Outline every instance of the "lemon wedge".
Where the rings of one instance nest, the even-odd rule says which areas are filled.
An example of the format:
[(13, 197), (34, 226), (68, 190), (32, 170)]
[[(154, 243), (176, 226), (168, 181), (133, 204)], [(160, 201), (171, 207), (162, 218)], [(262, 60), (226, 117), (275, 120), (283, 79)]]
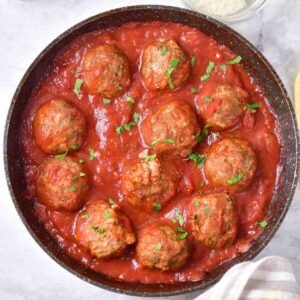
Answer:
[(299, 72), (296, 78), (295, 83), (295, 110), (298, 123), (298, 126), (300, 126), (300, 72)]

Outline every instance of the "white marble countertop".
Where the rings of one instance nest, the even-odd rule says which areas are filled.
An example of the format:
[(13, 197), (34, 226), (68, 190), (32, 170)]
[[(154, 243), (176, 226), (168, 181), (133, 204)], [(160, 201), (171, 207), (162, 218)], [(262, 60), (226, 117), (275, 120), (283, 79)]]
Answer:
[[(57, 36), (71, 26), (84, 19), (103, 11), (122, 6), (138, 4), (163, 4), (183, 7), (181, 0), (111, 0), (107, 1), (101, 0), (86, 1), (74, 0), (0, 0), (0, 97), (1, 101), (0, 126), (2, 135), (3, 131), (6, 115), (14, 90), (26, 69), (43, 48)], [(1, 156), (0, 167), (1, 184), (0, 189), (1, 198), (0, 205), (0, 299), (16, 300), (21, 299), (37, 299), (42, 300), (49, 299), (139, 299), (105, 291), (80, 280), (59, 266), (38, 247), (21, 222), (14, 208), (6, 186), (3, 168), (3, 160)], [(291, 97), (293, 97), (293, 84), (296, 74), (300, 68), (300, 1), (292, 0), (270, 0), (265, 9), (255, 16), (243, 23), (232, 26), (261, 50), (277, 71), (285, 84)], [(285, 256), (291, 260), (300, 282), (300, 237), (298, 232), (300, 215), (300, 188), (298, 187), (293, 203), (281, 227), (275, 236), (259, 257), (274, 254)], [(197, 293), (182, 296), (171, 299), (192, 299)], [(2, 149), (2, 137), (0, 148)]]

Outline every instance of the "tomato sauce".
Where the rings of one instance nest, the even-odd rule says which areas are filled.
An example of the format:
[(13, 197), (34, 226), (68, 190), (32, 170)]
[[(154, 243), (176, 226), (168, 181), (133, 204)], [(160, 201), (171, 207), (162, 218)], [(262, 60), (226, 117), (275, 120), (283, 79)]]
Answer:
[[(261, 89), (243, 68), (241, 64), (227, 65), (227, 72), (215, 68), (208, 80), (212, 83), (227, 83), (238, 86), (248, 92), (251, 103), (258, 102), (260, 107), (255, 114), (246, 109), (243, 119), (235, 128), (219, 133), (210, 133), (207, 138), (196, 147), (195, 151), (205, 154), (211, 144), (222, 137), (232, 135), (249, 141), (257, 155), (258, 167), (254, 181), (251, 186), (244, 191), (233, 195), (236, 200), (238, 213), (240, 221), (238, 238), (234, 245), (220, 250), (210, 250), (194, 240), (193, 233), (188, 236), (193, 241), (194, 250), (187, 264), (177, 272), (142, 269), (138, 264), (135, 258), (134, 246), (128, 249), (122, 257), (117, 259), (96, 259), (75, 241), (73, 234), (73, 224), (78, 213), (68, 213), (51, 211), (36, 201), (34, 182), (39, 165), (51, 157), (42, 152), (35, 143), (32, 134), (32, 120), (37, 107), (54, 97), (60, 97), (75, 103), (85, 114), (88, 127), (88, 135), (84, 146), (74, 154), (78, 159), (83, 159), (89, 171), (92, 187), (86, 200), (113, 198), (130, 218), (136, 232), (146, 223), (164, 218), (172, 218), (176, 207), (181, 209), (186, 222), (185, 229), (191, 232), (187, 219), (187, 208), (193, 195), (197, 194), (200, 188), (203, 194), (219, 191), (205, 179), (203, 169), (196, 167), (190, 159), (173, 158), (174, 163), (180, 171), (181, 177), (176, 198), (172, 200), (157, 214), (149, 214), (127, 205), (120, 191), (121, 170), (124, 162), (143, 150), (145, 146), (139, 134), (139, 126), (134, 126), (131, 131), (116, 135), (116, 127), (131, 120), (134, 112), (138, 112), (142, 121), (149, 112), (163, 102), (176, 98), (187, 102), (196, 110), (195, 98), (197, 94), (190, 91), (194, 86), (199, 92), (204, 84), (199, 78), (204, 74), (210, 60), (218, 66), (237, 56), (227, 48), (219, 44), (212, 38), (193, 28), (179, 24), (171, 23), (152, 22), (150, 23), (129, 23), (117, 28), (89, 33), (78, 38), (64, 48), (56, 57), (50, 71), (42, 79), (34, 91), (31, 99), (25, 109), (22, 122), (22, 145), (27, 185), (27, 200), (34, 201), (36, 215), (66, 254), (87, 267), (119, 279), (147, 283), (170, 283), (178, 281), (195, 281), (200, 280), (215, 267), (249, 249), (253, 241), (261, 234), (263, 229), (256, 223), (264, 220), (280, 173), (280, 132), (276, 120)], [(110, 105), (105, 105), (101, 96), (88, 94), (83, 83), (80, 95), (76, 95), (73, 90), (76, 79), (81, 77), (81, 69), (82, 59), (87, 47), (105, 43), (113, 43), (123, 50), (130, 62), (132, 83), (124, 94), (113, 99)], [(144, 87), (139, 70), (141, 53), (146, 45), (158, 39), (165, 40), (173, 38), (189, 56), (196, 56), (196, 64), (191, 69), (191, 73), (186, 84), (174, 91), (152, 92)], [(128, 95), (136, 99), (133, 108), (129, 109)], [(89, 160), (89, 149), (95, 150), (95, 160)]]

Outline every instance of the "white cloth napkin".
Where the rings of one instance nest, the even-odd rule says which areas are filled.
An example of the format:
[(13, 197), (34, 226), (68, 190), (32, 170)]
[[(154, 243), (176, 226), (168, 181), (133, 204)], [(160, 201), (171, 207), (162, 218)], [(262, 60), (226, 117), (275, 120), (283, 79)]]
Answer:
[(196, 300), (252, 300), (256, 299), (263, 300), (300, 300), (300, 293), (290, 262), (285, 258), (277, 256), (268, 256), (256, 262), (247, 262), (241, 263), (231, 268), (216, 285), (195, 299)]

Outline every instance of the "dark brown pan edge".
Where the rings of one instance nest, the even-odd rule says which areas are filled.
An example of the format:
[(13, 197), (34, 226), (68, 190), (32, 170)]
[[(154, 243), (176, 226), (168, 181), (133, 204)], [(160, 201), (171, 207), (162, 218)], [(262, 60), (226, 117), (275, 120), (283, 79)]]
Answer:
[[(19, 84), (13, 97), (8, 114), (5, 127), (4, 146), (4, 162), (7, 182), (13, 202), (19, 215), (28, 231), (44, 251), (61, 266), (79, 278), (100, 287), (114, 292), (140, 296), (168, 296), (186, 293), (198, 290), (204, 290), (220, 279), (226, 270), (237, 263), (254, 258), (269, 242), (281, 224), (290, 206), (296, 188), (299, 170), (299, 145), (298, 130), (294, 111), (291, 102), (281, 81), (272, 67), (258, 50), (240, 35), (225, 25), (204, 15), (184, 9), (173, 7), (150, 5), (144, 5), (120, 8), (99, 14), (79, 23), (66, 31), (45, 48), (28, 69)], [(256, 81), (264, 90), (271, 108), (277, 116), (282, 136), (282, 151), (281, 155), (282, 167), (281, 178), (269, 209), (270, 222), (264, 232), (248, 251), (225, 263), (216, 269), (200, 282), (187, 282), (171, 284), (152, 284), (130, 283), (116, 280), (95, 272), (82, 266), (64, 254), (57, 244), (33, 215), (33, 203), (25, 201), (23, 196), (25, 188), (22, 160), (19, 138), (21, 115), (34, 87), (45, 73), (50, 69), (52, 60), (61, 49), (75, 38), (85, 33), (102, 28), (115, 27), (131, 21), (157, 21), (177, 22), (195, 27), (207, 34), (212, 36), (221, 44), (225, 45), (243, 58), (243, 65)]]

